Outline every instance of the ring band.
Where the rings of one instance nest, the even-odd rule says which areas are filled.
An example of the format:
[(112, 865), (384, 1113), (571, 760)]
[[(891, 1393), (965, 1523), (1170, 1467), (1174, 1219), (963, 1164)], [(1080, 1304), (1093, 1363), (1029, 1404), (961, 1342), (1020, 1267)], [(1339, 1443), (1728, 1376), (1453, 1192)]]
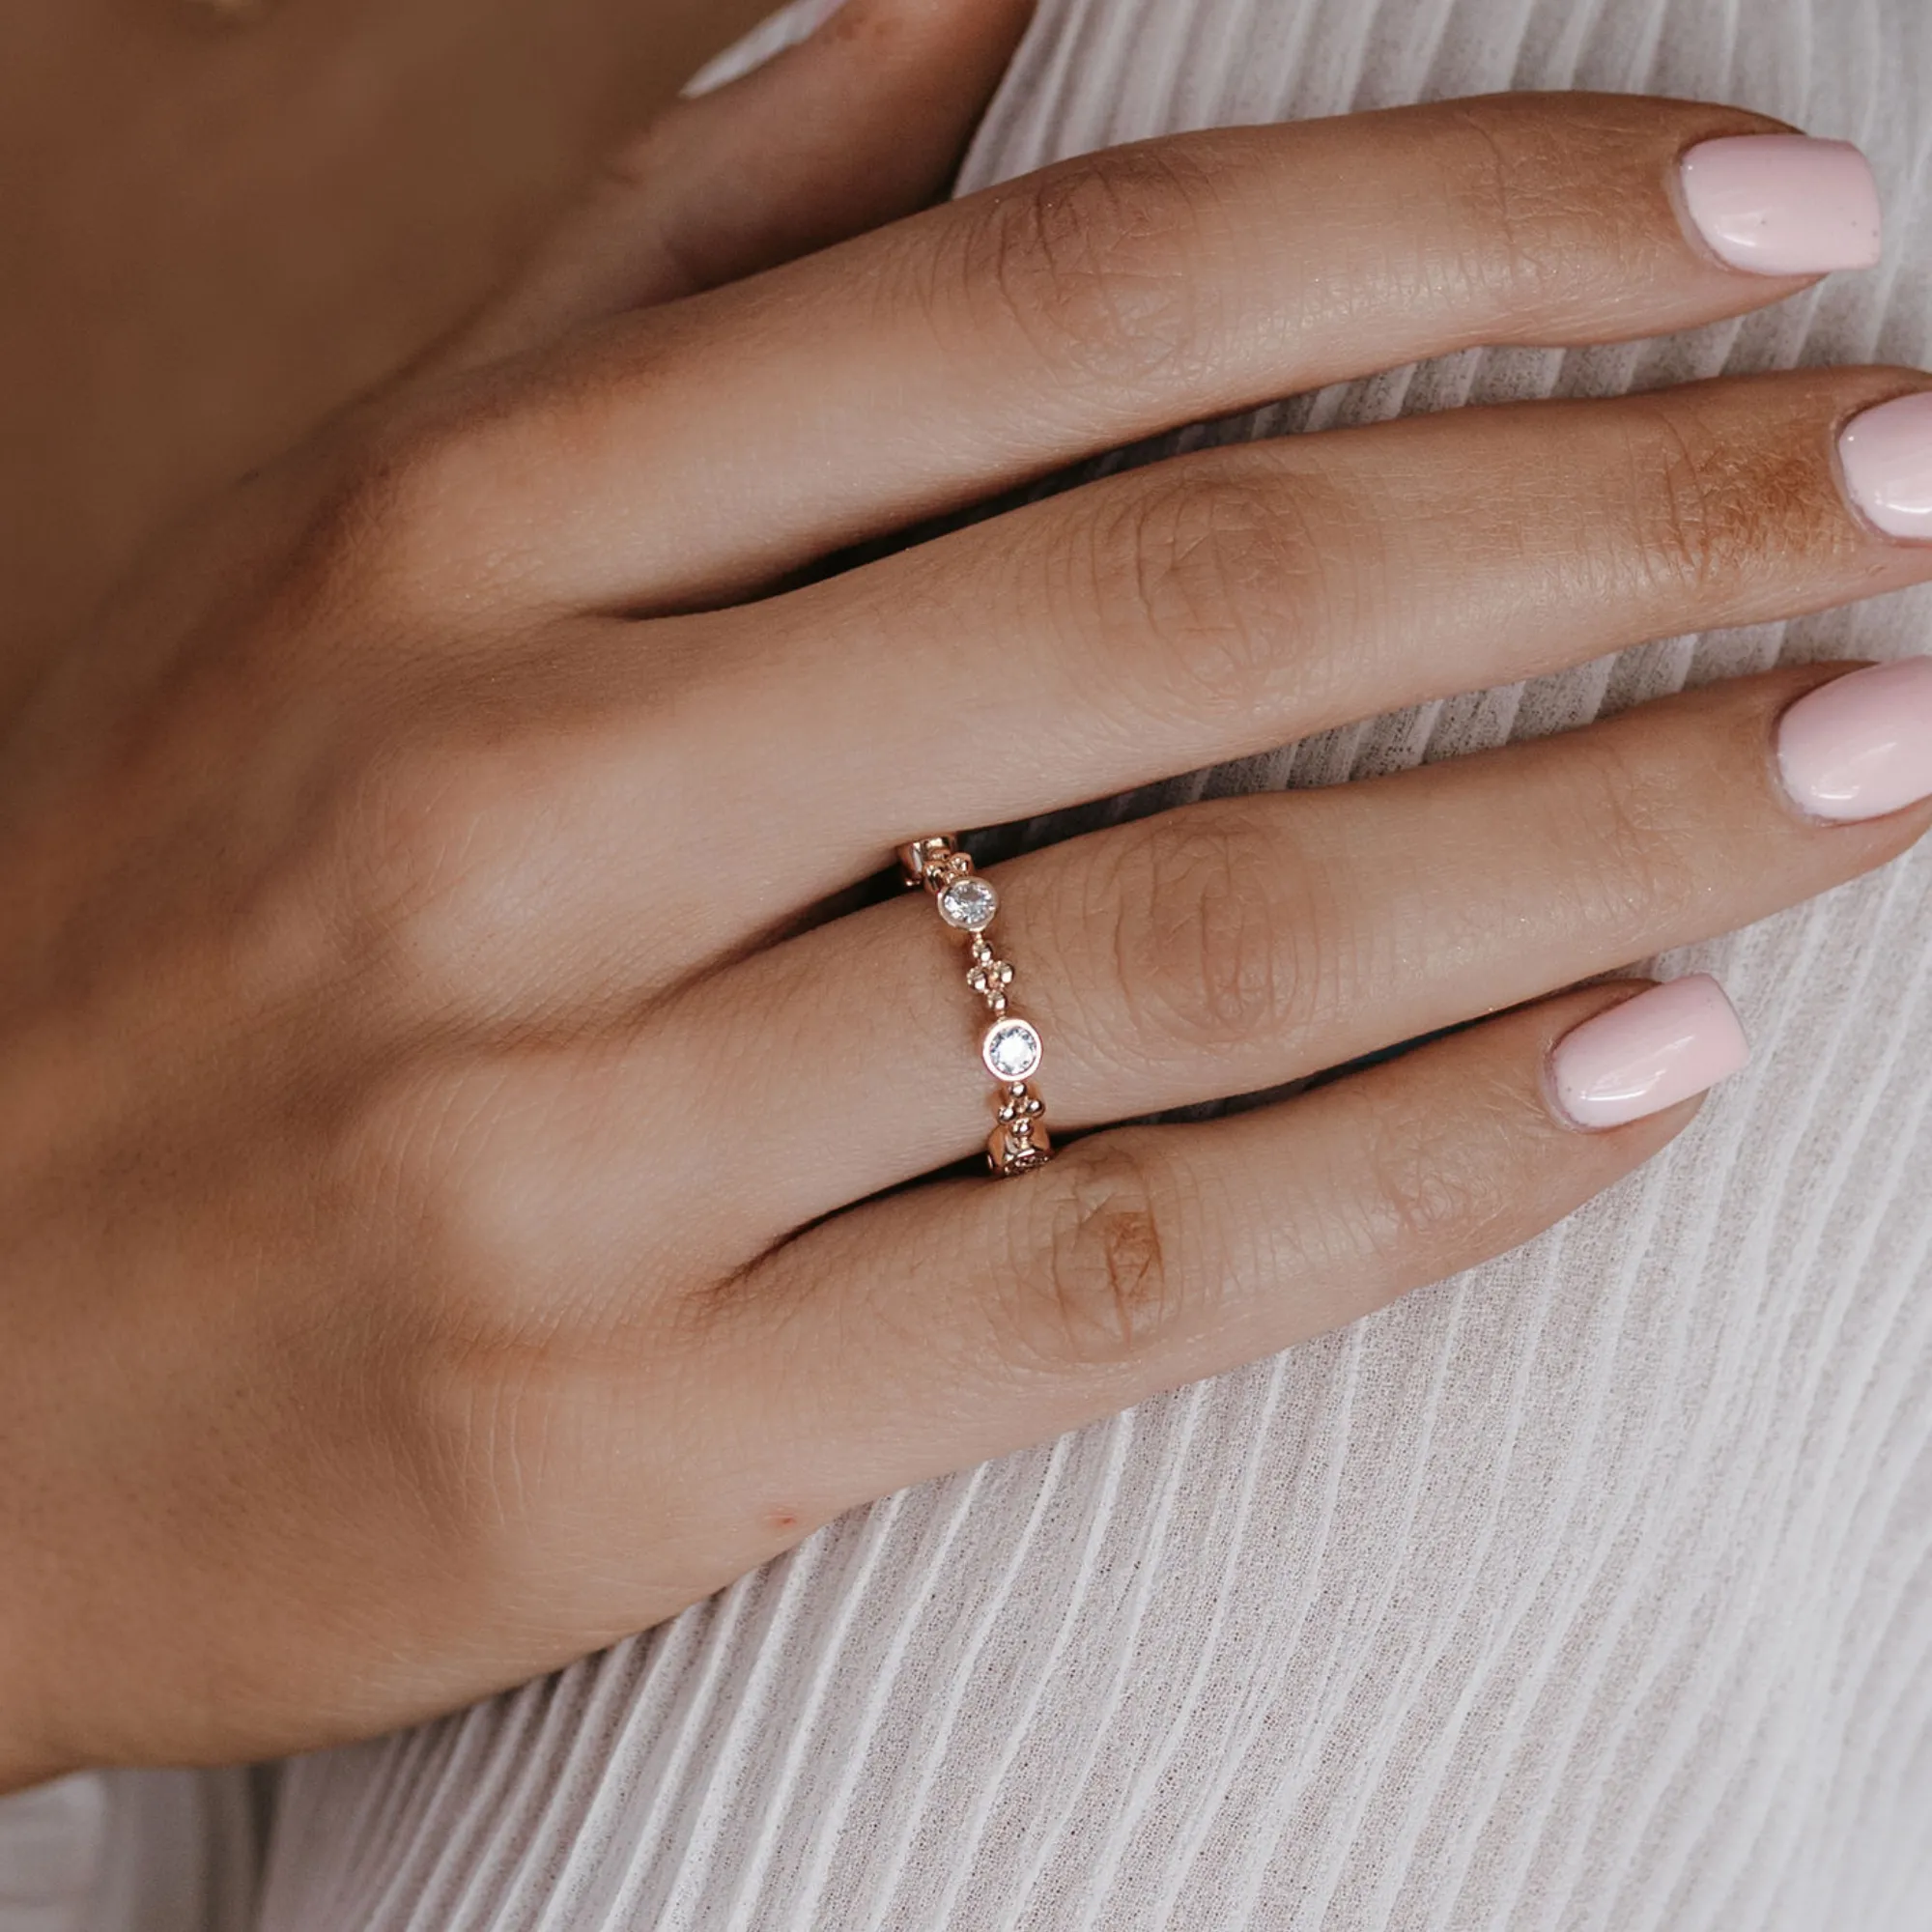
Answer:
[(994, 1174), (1007, 1178), (1045, 1165), (1052, 1156), (1051, 1141), (1042, 1123), (1045, 1106), (1030, 1086), (1042, 1058), (1042, 1042), (1037, 1027), (1010, 1009), (1009, 995), (1015, 969), (996, 952), (986, 934), (998, 911), (998, 895), (991, 883), (976, 873), (973, 861), (950, 837), (935, 835), (914, 840), (898, 850), (905, 884), (930, 892), (944, 925), (968, 936), (970, 963), (965, 979), (993, 1015), (980, 1045), (983, 1065), (1000, 1087), (996, 1123), (987, 1141), (987, 1159)]

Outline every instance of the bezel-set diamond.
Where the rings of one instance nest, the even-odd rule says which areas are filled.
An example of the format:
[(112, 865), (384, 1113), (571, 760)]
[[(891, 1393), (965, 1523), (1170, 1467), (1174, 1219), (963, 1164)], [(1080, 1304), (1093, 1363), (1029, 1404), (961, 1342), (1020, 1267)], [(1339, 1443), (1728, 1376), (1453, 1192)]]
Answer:
[(964, 874), (946, 885), (935, 896), (941, 918), (952, 928), (973, 932), (983, 932), (992, 923), (998, 911), (998, 893), (989, 882), (974, 874)]
[(1030, 1022), (1014, 1014), (1008, 1014), (995, 1021), (986, 1031), (981, 1042), (981, 1058), (990, 1074), (1004, 1085), (1012, 1086), (1028, 1082), (1039, 1068), (1043, 1045), (1039, 1035)]

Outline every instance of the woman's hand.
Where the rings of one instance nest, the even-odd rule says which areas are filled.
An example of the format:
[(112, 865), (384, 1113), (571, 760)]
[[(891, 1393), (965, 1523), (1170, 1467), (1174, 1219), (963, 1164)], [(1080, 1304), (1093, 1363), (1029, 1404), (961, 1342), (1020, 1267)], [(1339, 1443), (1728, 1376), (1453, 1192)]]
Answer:
[[(834, 901), (912, 837), (1031, 814), (1430, 696), (1534, 675), (1651, 637), (1776, 617), (1932, 577), (1921, 378), (1903, 371), (1815, 371), (1611, 401), (1485, 410), (1199, 454), (1113, 476), (831, 575), (824, 558), (1172, 424), (1475, 342), (1579, 343), (1682, 327), (1774, 300), (1863, 247), (1862, 174), (1839, 150), (1701, 147), (1767, 128), (1732, 109), (1621, 99), (1517, 97), (1174, 140), (1080, 160), (647, 313), (680, 249), (600, 279), (555, 262), (427, 375), (252, 483), (129, 590), (41, 695), (0, 765), (0, 1226), (5, 1228), (0, 1707), (14, 1782), (95, 1762), (242, 1758), (369, 1733), (472, 1699), (668, 1616), (856, 1504), (1293, 1343), (1525, 1239), (1665, 1145), (1739, 1045), (1715, 988), (1558, 987), (1757, 918), (1887, 861), (1932, 822), (1932, 677), (1800, 667), (1646, 707), (1587, 730), (1343, 789), (1210, 802), (1000, 867), (998, 941), (1047, 1047), (1038, 1084), (1056, 1135), (1291, 1080), (1401, 1040), (1516, 1009), (1281, 1104), (1208, 1123), (1093, 1131), (1022, 1179), (920, 1179), (977, 1153), (992, 1123), (963, 949), (920, 895), (833, 916)], [(746, 97), (763, 127), (825, 43), (706, 105), (721, 156)], [(805, 219), (744, 238), (738, 271), (823, 236)], [(925, 22), (939, 10), (876, 0), (839, 30)], [(855, 193), (845, 227), (892, 211)]]

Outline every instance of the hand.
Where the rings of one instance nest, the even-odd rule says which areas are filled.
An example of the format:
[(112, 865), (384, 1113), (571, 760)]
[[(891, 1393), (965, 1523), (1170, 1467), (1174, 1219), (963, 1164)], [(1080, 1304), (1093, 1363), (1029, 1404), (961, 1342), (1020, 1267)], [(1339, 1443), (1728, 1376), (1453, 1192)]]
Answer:
[[(1169, 140), (1070, 164), (648, 311), (681, 247), (604, 279), (548, 267), (442, 361), (240, 491), (133, 585), (43, 690), (0, 764), (0, 1225), (5, 1227), (0, 1705), (14, 1782), (96, 1762), (233, 1760), (368, 1734), (476, 1698), (670, 1615), (851, 1506), (1308, 1337), (1527, 1238), (1665, 1145), (1737, 1044), (1715, 990), (1554, 989), (1756, 918), (1889, 860), (1927, 827), (1924, 669), (1790, 668), (1644, 708), (1583, 731), (1356, 786), (1209, 803), (1043, 850), (993, 872), (1016, 1006), (1041, 1027), (1054, 1163), (1013, 1180), (931, 1174), (977, 1154), (992, 1123), (963, 952), (923, 894), (833, 912), (907, 838), (1031, 814), (1423, 698), (1541, 673), (1647, 638), (1776, 617), (1932, 576), (1880, 445), (1924, 427), (1910, 372), (1824, 370), (1611, 401), (1484, 410), (1204, 453), (1125, 472), (837, 572), (831, 555), (1176, 423), (1475, 342), (1577, 343), (1683, 327), (1779, 298), (1804, 279), (1727, 266), (1680, 213), (1679, 156), (1767, 125), (1730, 109), (1625, 99), (1519, 97)], [(875, 0), (825, 42), (687, 115), (696, 149), (804, 126), (777, 108), (887, 26), (961, 67), (939, 8)], [(1480, 1021), (1290, 1101), (1205, 1124), (1082, 1130), (1338, 1066), (1373, 1048)], [(723, 266), (743, 272), (821, 238), (799, 208)], [(651, 204), (650, 169), (605, 236), (665, 232)], [(893, 213), (853, 189), (845, 228)]]

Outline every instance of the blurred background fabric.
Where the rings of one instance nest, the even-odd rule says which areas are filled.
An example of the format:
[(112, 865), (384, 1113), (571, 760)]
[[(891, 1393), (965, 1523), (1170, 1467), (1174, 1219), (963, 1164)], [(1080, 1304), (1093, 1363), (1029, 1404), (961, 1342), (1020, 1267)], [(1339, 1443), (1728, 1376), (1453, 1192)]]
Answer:
[(235, 1770), (205, 1773), (124, 1772), (82, 1774), (0, 1801), (0, 1932), (244, 1932), (254, 1921), (269, 1780), (260, 1775)]

